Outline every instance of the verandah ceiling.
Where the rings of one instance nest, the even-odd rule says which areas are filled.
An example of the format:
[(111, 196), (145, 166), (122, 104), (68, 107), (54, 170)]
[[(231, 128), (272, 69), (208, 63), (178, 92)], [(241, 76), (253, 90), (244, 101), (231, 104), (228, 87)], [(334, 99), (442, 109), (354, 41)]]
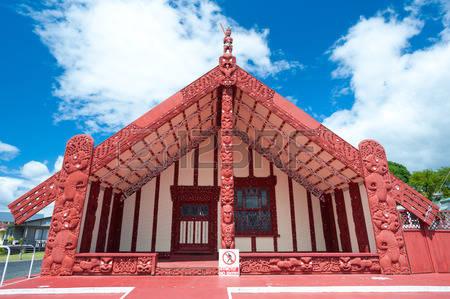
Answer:
[[(330, 154), (316, 143), (312, 141), (307, 132), (298, 131), (263, 105), (239, 89), (236, 88), (234, 106), (235, 134), (271, 161), (278, 167), (316, 196), (331, 192), (338, 188), (345, 188), (349, 182), (363, 180), (356, 173)], [(206, 138), (216, 132), (218, 128), (217, 103), (221, 93), (216, 89), (196, 102), (149, 134), (140, 141), (91, 175), (94, 179), (128, 196), (132, 194), (142, 186), (192, 149), (196, 147)]]

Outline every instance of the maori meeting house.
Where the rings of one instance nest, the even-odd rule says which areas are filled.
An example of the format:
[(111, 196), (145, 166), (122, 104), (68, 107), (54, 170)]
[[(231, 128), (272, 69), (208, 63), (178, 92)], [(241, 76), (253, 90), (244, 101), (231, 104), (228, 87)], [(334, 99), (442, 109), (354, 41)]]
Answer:
[(382, 145), (373, 140), (364, 140), (354, 147), (236, 64), (232, 51), (231, 29), (225, 31), (223, 54), (218, 65), (98, 145), (87, 135), (76, 135), (67, 142), (62, 169), (8, 206), (18, 223), (22, 223), (51, 203), (55, 203), (41, 275), (217, 275), (218, 248), (240, 249), (240, 275), (269, 274), (362, 273), (403, 274), (440, 272), (450, 272), (450, 228), (448, 211), (441, 211), (428, 199), (389, 172), (386, 153)]

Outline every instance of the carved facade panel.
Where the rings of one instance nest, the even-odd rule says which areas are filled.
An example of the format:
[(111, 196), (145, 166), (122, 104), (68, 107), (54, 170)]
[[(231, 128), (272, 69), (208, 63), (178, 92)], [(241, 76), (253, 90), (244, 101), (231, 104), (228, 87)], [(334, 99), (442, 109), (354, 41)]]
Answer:
[(240, 259), (240, 267), (241, 275), (282, 274), (280, 275), (291, 274), (321, 274), (334, 273), (338, 274), (349, 273), (380, 273), (380, 265), (378, 257), (375, 255), (365, 254), (341, 255), (324, 253), (311, 255), (303, 254), (252, 254), (241, 254)]
[(155, 253), (129, 254), (125, 253), (112, 254), (104, 253), (88, 253), (86, 254), (79, 254), (75, 256), (75, 260), (73, 268), (73, 274), (76, 275), (155, 275), (157, 260), (157, 254)]
[(71, 275), (73, 266), (75, 261), (74, 257), (80, 231), (80, 225), (84, 204), (92, 160), (93, 148), (93, 139), (86, 135), (77, 135), (70, 139), (67, 144), (62, 169), (60, 172), (56, 193), (56, 200), (44, 258), (42, 264), (41, 275)]
[(402, 228), (399, 221), (399, 217), (396, 200), (392, 193), (392, 181), (388, 166), (386, 155), (382, 146), (373, 140), (364, 140), (359, 146), (362, 162), (364, 166), (364, 176), (374, 231), (377, 251), (380, 256), (380, 266), (384, 274), (393, 274), (410, 273), (410, 268), (405, 247)]

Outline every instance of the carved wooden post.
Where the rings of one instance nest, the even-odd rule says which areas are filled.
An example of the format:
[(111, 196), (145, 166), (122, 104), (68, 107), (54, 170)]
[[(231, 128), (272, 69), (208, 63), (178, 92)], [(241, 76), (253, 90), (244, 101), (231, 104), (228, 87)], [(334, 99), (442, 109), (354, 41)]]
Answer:
[(383, 274), (406, 274), (410, 273), (410, 268), (404, 243), (402, 227), (399, 218), (396, 201), (390, 191), (392, 187), (392, 179), (389, 172), (387, 158), (383, 147), (375, 141), (371, 140), (364, 140), (359, 145), (360, 155), (362, 160), (366, 190), (367, 190), (370, 210), (375, 237), (377, 251), (380, 257), (380, 265)]
[(222, 248), (235, 248), (235, 234), (234, 211), (234, 189), (233, 166), (233, 120), (233, 86), (236, 81), (236, 77), (235, 73), (236, 67), (236, 60), (232, 53), (232, 44), (231, 29), (229, 28), (225, 31), (224, 44), (224, 53), (219, 60), (219, 65), (222, 75), (219, 80), (223, 87), (222, 91), (221, 110), (221, 126), (220, 133), (221, 141), (220, 145), (221, 171), (221, 236), (222, 240), (221, 244)]
[(41, 275), (71, 275), (73, 270), (75, 252), (77, 247), (80, 230), (80, 224), (84, 205), (93, 154), (94, 141), (89, 135), (76, 135), (68, 141), (64, 158), (63, 167), (60, 171), (57, 194), (53, 215), (41, 271)]

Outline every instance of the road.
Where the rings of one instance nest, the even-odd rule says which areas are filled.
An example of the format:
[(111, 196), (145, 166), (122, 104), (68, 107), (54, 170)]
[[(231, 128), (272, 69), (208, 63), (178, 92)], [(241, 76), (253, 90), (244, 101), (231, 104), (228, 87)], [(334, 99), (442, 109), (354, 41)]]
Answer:
[[(19, 277), (26, 277), (28, 274), (29, 269), (31, 261), (17, 261), (13, 262), (9, 262), (7, 268), (5, 279), (6, 280)], [(38, 261), (34, 261), (33, 265), (32, 274), (36, 274), (40, 272), (41, 264), (42, 260), (36, 260)], [(3, 272), (3, 271), (5, 264), (3, 261), (1, 264), (0, 262), (0, 276)]]

